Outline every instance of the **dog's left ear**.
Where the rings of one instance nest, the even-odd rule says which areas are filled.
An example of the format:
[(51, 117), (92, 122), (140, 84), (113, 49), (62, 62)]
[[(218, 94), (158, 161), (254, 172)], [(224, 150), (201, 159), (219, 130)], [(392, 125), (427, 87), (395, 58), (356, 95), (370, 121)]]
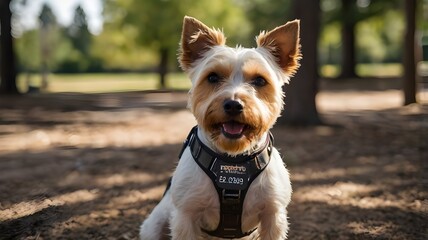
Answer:
[(285, 23), (287, 24), (278, 27), (273, 30), (266, 33), (262, 31), (259, 36), (256, 37), (258, 47), (262, 47), (266, 49), (274, 56), (277, 63), (284, 72), (290, 76), (295, 74), (300, 65), (299, 64), (299, 60), (301, 59), (300, 44), (299, 29), (300, 31), (300, 20), (296, 20)]
[(208, 27), (197, 19), (191, 17), (185, 16), (184, 18), (183, 25), (181, 41), (180, 47), (179, 60), (181, 68), (185, 71), (192, 67), (192, 64), (203, 56), (204, 53), (214, 46), (219, 45), (224, 45), (226, 40), (225, 36), (220, 30), (212, 29)]

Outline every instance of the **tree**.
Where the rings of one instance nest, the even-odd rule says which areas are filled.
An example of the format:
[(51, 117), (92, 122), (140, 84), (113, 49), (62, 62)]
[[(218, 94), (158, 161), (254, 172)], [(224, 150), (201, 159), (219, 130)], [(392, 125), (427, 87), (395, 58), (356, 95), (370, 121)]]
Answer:
[(404, 105), (407, 105), (416, 102), (416, 73), (415, 50), (415, 40), (416, 18), (416, 0), (404, 0), (405, 7), (406, 25), (406, 31), (404, 36), (403, 61), (404, 72), (403, 81)]
[[(273, 1), (267, 0), (262, 0), (250, 1), (242, 0), (242, 3), (245, 10), (247, 16), (251, 22), (252, 26), (252, 30), (251, 35), (255, 36), (259, 34), (261, 30), (273, 29), (279, 25), (285, 23), (287, 14), (290, 12), (290, 0), (277, 0)], [(248, 40), (254, 40), (249, 38)]]
[(301, 20), (301, 31), (300, 33), (303, 57), (301, 61), (301, 66), (297, 73), (292, 79), (289, 85), (285, 87), (285, 103), (286, 103), (284, 116), (279, 121), (291, 124), (306, 125), (320, 124), (321, 122), (316, 106), (315, 98), (318, 91), (318, 76), (317, 51), (319, 31), (320, 15), (319, 0), (294, 0), (292, 9), (295, 15), (295, 17)]
[(41, 51), (41, 68), (42, 80), (41, 89), (46, 89), (48, 85), (49, 62), (51, 59), (53, 54), (52, 53), (54, 50), (54, 46), (53, 48), (54, 43), (52, 40), (52, 36), (53, 28), (57, 26), (56, 18), (48, 4), (44, 4), (41, 12), (39, 16), (41, 27), (40, 33)]
[(183, 18), (187, 14), (195, 17), (206, 23), (210, 26), (223, 26), (226, 34), (230, 36), (244, 35), (250, 30), (241, 7), (228, 0), (218, 0), (214, 1), (204, 0), (197, 1), (185, 0), (171, 0), (167, 1), (149, 0), (144, 1), (130, 0), (106, 0), (104, 13), (106, 21), (118, 21), (117, 27), (124, 31), (128, 31), (135, 35), (136, 40), (147, 48), (154, 50), (158, 53), (158, 63), (157, 71), (160, 77), (160, 85), (163, 89), (166, 86), (165, 77), (167, 73), (171, 58), (176, 57), (176, 53), (180, 37)]
[[(353, 78), (357, 77), (355, 68), (358, 60), (365, 59), (369, 56), (384, 55), (394, 56), (394, 43), (388, 42), (391, 36), (398, 32), (396, 28), (387, 30), (383, 27), (375, 30), (374, 34), (367, 35), (362, 38), (360, 33), (363, 23), (366, 28), (368, 24), (373, 29), (379, 27), (379, 22), (384, 25), (397, 23), (397, 17), (391, 21), (386, 19), (390, 13), (397, 9), (399, 4), (397, 0), (379, 1), (333, 0), (323, 0), (326, 10), (323, 16), (324, 22), (324, 26), (339, 23), (341, 26), (341, 60), (340, 58), (341, 72), (338, 78)], [(382, 45), (371, 44), (373, 39)], [(360, 34), (357, 38), (355, 34)], [(362, 44), (366, 46), (361, 47)]]
[[(89, 31), (88, 26), (86, 15), (82, 7), (80, 5), (75, 8), (73, 21), (70, 26), (62, 31), (62, 35), (57, 44), (61, 44), (66, 41), (70, 41), (72, 49), (69, 56), (59, 63), (60, 64), (57, 70), (64, 72), (84, 72), (90, 70), (90, 68), (96, 64), (96, 59), (91, 55), (92, 35)], [(64, 37), (69, 38), (64, 40)]]
[(68, 34), (71, 39), (73, 45), (75, 49), (79, 50), (85, 57), (89, 57), (92, 38), (92, 36), (90, 32), (89, 32), (87, 20), (86, 15), (82, 7), (79, 5), (75, 10), (73, 23), (69, 26), (68, 30)]
[(15, 39), (15, 51), (17, 59), (18, 67), (20, 72), (26, 73), (26, 80), (27, 86), (32, 85), (31, 80), (32, 73), (37, 72), (40, 68), (41, 59), (40, 44), (40, 34), (38, 29), (34, 29), (27, 31), (23, 32), (19, 38)]
[(342, 0), (342, 10), (341, 15), (342, 27), (341, 31), (342, 39), (342, 70), (339, 78), (353, 78), (357, 77), (355, 70), (356, 63), (355, 48), (355, 28), (357, 17), (355, 16), (357, 13), (356, 8), (356, 4), (354, 0)]
[(0, 85), (0, 93), (11, 94), (18, 94), (19, 92), (16, 85), (16, 75), (15, 58), (13, 50), (13, 39), (11, 31), (11, 20), (12, 14), (10, 8), (10, 4), (11, 0), (0, 0), (0, 26), (1, 30), (0, 43), (0, 70), (1, 74)]

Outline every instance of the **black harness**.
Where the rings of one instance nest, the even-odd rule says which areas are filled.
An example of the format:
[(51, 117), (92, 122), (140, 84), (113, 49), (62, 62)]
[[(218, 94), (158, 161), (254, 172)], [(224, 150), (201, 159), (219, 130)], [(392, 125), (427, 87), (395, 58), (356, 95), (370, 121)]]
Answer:
[(243, 232), (241, 224), (242, 220), (243, 205), (246, 194), (251, 184), (269, 163), (272, 150), (273, 140), (271, 132), (265, 146), (259, 151), (250, 155), (240, 155), (233, 157), (223, 154), (219, 154), (213, 151), (201, 142), (197, 135), (197, 125), (191, 131), (184, 143), (179, 158), (188, 146), (195, 161), (199, 166), (211, 179), (219, 197), (220, 205), (220, 220), (216, 229), (212, 231), (201, 229), (206, 233), (212, 236), (224, 238), (239, 238), (250, 235), (256, 228), (248, 232)]

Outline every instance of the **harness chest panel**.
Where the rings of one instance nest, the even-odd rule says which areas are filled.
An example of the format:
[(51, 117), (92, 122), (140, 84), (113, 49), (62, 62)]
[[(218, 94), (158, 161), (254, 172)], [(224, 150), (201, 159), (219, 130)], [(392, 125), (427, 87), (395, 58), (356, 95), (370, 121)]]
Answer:
[(265, 168), (269, 162), (272, 149), (273, 136), (270, 134), (265, 146), (262, 150), (251, 155), (241, 155), (233, 157), (216, 153), (203, 144), (197, 136), (197, 127), (194, 127), (190, 133), (183, 146), (180, 156), (188, 145), (195, 161), (210, 178), (218, 194), (220, 203), (220, 220), (218, 226), (214, 231), (202, 230), (210, 235), (223, 238), (239, 238), (250, 235), (256, 229), (246, 232), (242, 232), (242, 215), (245, 196), (251, 184)]
[(248, 189), (249, 181), (251, 177), (250, 164), (246, 163), (236, 164), (232, 164), (216, 159), (212, 165), (211, 172), (216, 175), (215, 184), (217, 187), (224, 189), (243, 190)]

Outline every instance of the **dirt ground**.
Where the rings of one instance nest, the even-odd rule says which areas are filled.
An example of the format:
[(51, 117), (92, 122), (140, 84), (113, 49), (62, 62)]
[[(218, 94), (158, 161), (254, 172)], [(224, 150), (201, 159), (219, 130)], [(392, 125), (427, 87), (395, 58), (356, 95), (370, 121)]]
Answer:
[[(139, 93), (93, 94), (56, 94), (15, 97), (0, 97), (0, 239), (137, 239), (139, 226), (160, 199), (167, 181), (175, 166), (181, 143), (195, 122), (191, 114), (185, 109), (186, 93), (178, 92), (172, 93)], [(322, 91), (317, 99), (321, 115), (327, 124), (310, 128), (277, 126), (273, 130), (275, 144), (282, 154), (291, 174), (294, 193), (289, 208), (290, 230), (288, 239), (428, 239), (428, 105), (413, 105), (399, 108), (401, 94), (398, 90), (376, 91), (334, 91)]]

